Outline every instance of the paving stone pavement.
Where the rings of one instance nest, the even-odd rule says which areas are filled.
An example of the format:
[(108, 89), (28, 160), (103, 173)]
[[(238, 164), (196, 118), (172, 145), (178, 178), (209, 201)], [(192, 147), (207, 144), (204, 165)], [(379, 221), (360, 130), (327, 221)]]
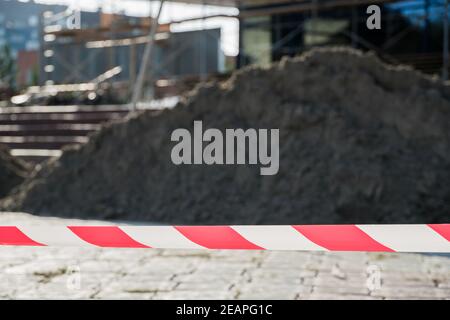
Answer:
[[(374, 253), (275, 252), (255, 251), (207, 251), (136, 249), (53, 248), (0, 247), (0, 299), (7, 299), (446, 299), (450, 299), (450, 257), (441, 255)], [(85, 221), (71, 221), (54, 218), (38, 218), (23, 214), (0, 213), (0, 225), (50, 223), (85, 224)]]

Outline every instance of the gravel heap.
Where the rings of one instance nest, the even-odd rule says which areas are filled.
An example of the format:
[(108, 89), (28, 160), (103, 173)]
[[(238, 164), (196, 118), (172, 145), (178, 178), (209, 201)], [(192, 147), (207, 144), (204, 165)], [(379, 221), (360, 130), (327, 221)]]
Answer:
[[(176, 107), (157, 114), (147, 112), (141, 113), (121, 123), (112, 124), (93, 136), (86, 145), (65, 151), (60, 159), (46, 164), (11, 197), (3, 201), (2, 208), (44, 215), (85, 218), (148, 221), (175, 224), (249, 224), (253, 223), (282, 224), (331, 223), (427, 223), (450, 222), (450, 87), (408, 68), (387, 66), (372, 54), (345, 48), (323, 48), (311, 51), (299, 57), (284, 60), (265, 69), (253, 67), (238, 72), (227, 82), (209, 84), (198, 88)], [(193, 129), (193, 120), (203, 120), (203, 128), (280, 128), (280, 170), (276, 176), (261, 176), (257, 165), (173, 165), (170, 156), (174, 143), (170, 141), (172, 130), (179, 128)]]

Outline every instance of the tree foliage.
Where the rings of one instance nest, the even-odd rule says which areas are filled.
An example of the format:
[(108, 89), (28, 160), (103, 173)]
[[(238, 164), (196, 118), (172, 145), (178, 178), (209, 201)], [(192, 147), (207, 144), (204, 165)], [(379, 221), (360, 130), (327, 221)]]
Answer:
[(15, 62), (13, 57), (11, 51), (10, 47), (8, 45), (4, 45), (4, 46), (0, 48), (0, 86), (5, 86), (10, 88), (14, 86), (15, 70)]

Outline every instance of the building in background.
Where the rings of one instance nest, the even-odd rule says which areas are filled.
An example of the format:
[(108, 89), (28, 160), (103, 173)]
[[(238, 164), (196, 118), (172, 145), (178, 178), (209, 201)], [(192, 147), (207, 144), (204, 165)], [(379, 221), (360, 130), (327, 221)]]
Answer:
[(16, 84), (19, 88), (28, 86), (33, 85), (39, 85), (39, 50), (30, 50), (26, 51), (22, 50), (18, 52), (16, 60), (17, 70), (16, 80)]
[[(364, 50), (373, 50), (388, 62), (410, 64), (424, 72), (433, 74), (440, 73), (443, 67), (443, 19), (445, 11), (445, 0), (407, 0), (351, 1), (329, 0), (294, 1), (246, 0), (241, 2), (240, 11), (240, 49), (239, 62), (241, 66), (249, 64), (267, 64), (284, 56), (293, 56), (313, 47), (331, 45), (345, 45)], [(365, 24), (369, 15), (365, 12), (370, 4), (378, 4), (381, 9), (381, 30), (369, 30)]]
[[(59, 13), (66, 11), (68, 7), (60, 5), (49, 5), (37, 3), (31, 0), (27, 2), (23, 2), (15, 0), (0, 0), (0, 47), (4, 46), (8, 46), (12, 56), (16, 60), (15, 68), (16, 78), (15, 83), (19, 88), (25, 86), (32, 84), (39, 80), (40, 70), (40, 50), (42, 46), (42, 38), (41, 17), (50, 12)], [(82, 27), (99, 24), (100, 12), (81, 12)]]
[[(120, 72), (114, 77), (113, 82), (127, 82), (130, 88), (136, 78), (150, 24), (150, 18), (129, 17), (119, 13), (110, 14), (99, 11), (94, 12), (78, 11), (63, 5), (49, 5), (32, 2), (23, 2), (12, 0), (0, 0), (0, 45), (8, 45), (16, 62), (16, 83), (19, 88), (38, 83), (38, 85), (80, 83), (92, 81), (115, 67), (120, 67)], [(151, 76), (155, 78), (173, 79), (183, 76), (202, 76), (223, 71), (226, 59), (220, 47), (221, 34), (220, 29), (201, 30), (171, 33), (169, 25), (161, 25), (159, 31), (164, 39), (160, 40), (153, 56)]]
[(15, 1), (10, 1), (0, 0), (0, 46), (7, 45), (10, 47), (12, 55), (16, 58), (19, 51), (39, 50), (39, 17), (45, 6), (33, 3), (26, 3)]
[[(444, 54), (445, 43), (443, 23), (445, 0), (354, 0), (350, 1), (334, 0), (179, 0), (191, 4), (219, 5), (239, 8), (239, 14), (226, 17), (239, 20), (239, 55), (237, 59), (238, 67), (253, 64), (265, 65), (284, 56), (295, 56), (313, 47), (329, 45), (348, 45), (359, 49), (376, 51), (387, 62), (409, 64), (426, 73), (438, 74), (448, 69), (448, 53)], [(149, 18), (128, 17), (122, 14), (107, 14), (100, 12), (81, 12), (77, 20), (71, 20), (71, 12), (67, 12), (67, 7), (26, 2), (0, 0), (0, 44), (9, 44), (15, 58), (19, 51), (39, 50), (39, 81), (41, 85), (52, 84), (78, 83), (93, 80), (117, 66), (121, 69), (112, 81), (127, 82), (129, 87), (133, 85), (150, 25)], [(218, 29), (202, 30), (179, 33), (172, 32), (171, 24), (164, 24), (158, 30), (160, 38), (151, 63), (150, 77), (173, 80), (185, 76), (196, 76), (202, 79), (206, 75), (221, 72), (230, 61), (220, 50), (220, 40), (223, 36)], [(370, 30), (366, 28), (367, 8), (371, 3), (381, 6), (382, 30)], [(212, 17), (198, 17), (197, 22), (201, 23)]]

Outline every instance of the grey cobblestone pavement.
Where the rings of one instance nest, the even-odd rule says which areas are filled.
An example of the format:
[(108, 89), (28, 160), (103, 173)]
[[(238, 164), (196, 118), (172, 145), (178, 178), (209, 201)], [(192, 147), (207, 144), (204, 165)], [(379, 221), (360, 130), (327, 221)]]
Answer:
[[(0, 299), (199, 299), (450, 299), (450, 256), (416, 254), (350, 253), (273, 252), (255, 251), (223, 251), (128, 249), (0, 247)], [(32, 217), (24, 214), (5, 214), (0, 214), (0, 225), (23, 223), (68, 223), (67, 220)], [(71, 224), (82, 224), (87, 222), (71, 220)]]

